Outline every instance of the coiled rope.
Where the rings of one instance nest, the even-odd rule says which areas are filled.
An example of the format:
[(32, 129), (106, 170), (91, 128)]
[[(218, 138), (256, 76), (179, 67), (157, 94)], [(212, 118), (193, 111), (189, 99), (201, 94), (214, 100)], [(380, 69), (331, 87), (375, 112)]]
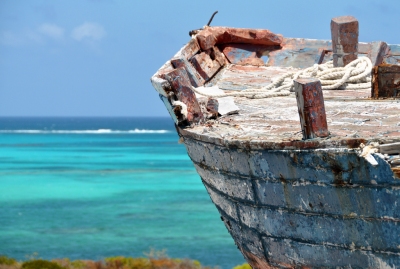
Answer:
[(287, 96), (294, 91), (294, 80), (300, 78), (316, 78), (320, 80), (323, 90), (330, 90), (339, 89), (343, 90), (348, 89), (354, 89), (358, 90), (371, 88), (371, 78), (370, 76), (372, 68), (371, 60), (367, 57), (360, 57), (344, 67), (333, 67), (333, 61), (330, 61), (324, 64), (314, 64), (314, 66), (295, 72), (290, 72), (279, 77), (267, 86), (259, 89), (248, 89), (236, 92), (220, 94), (212, 94), (203, 92), (196, 88), (192, 87), (193, 91), (203, 96), (216, 98), (229, 96), (244, 97), (255, 99), (275, 97), (280, 96)]

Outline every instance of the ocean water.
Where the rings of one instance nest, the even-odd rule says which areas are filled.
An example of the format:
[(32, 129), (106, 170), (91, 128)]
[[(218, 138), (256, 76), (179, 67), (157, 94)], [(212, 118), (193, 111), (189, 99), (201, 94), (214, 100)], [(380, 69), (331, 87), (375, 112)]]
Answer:
[(166, 249), (170, 257), (197, 259), (205, 265), (229, 268), (245, 262), (223, 224), (189, 158), (183, 145), (179, 143), (172, 121), (168, 118), (4, 118), (0, 119), (0, 254), (24, 260), (36, 253), (38, 257), (49, 259), (65, 257), (72, 259), (101, 259), (105, 257), (120, 255), (138, 257), (152, 248), (158, 250)]

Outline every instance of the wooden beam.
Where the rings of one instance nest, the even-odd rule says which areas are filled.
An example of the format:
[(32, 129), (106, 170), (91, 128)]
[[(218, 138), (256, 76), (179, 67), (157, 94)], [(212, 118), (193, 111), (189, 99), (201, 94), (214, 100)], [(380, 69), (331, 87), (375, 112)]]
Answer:
[(342, 16), (331, 19), (331, 24), (332, 47), (333, 53), (333, 63), (335, 67), (343, 67), (358, 57), (358, 45), (359, 25), (357, 19), (351, 16)]
[(370, 45), (370, 49), (368, 53), (368, 56), (371, 60), (373, 66), (376, 66), (382, 64), (385, 57), (389, 52), (389, 48), (387, 44), (387, 43), (381, 41), (377, 41), (375, 42), (371, 42)]
[(196, 70), (205, 81), (207, 81), (214, 76), (216, 72), (220, 69), (222, 65), (217, 60), (213, 60), (209, 54), (205, 52), (195, 55), (191, 60), (191, 62)]
[(189, 124), (198, 123), (203, 120), (203, 115), (202, 113), (196, 97), (194, 93), (191, 89), (191, 83), (185, 68), (180, 67), (164, 75), (166, 79), (172, 87), (174, 93), (178, 100), (177, 101), (181, 102), (186, 105), (187, 111), (183, 112)]
[(152, 78), (151, 76), (151, 82), (153, 86), (159, 94), (163, 95), (164, 97), (168, 97), (168, 92), (172, 91), (172, 90), (171, 86), (167, 80), (161, 78), (156, 75), (155, 74)]
[(382, 65), (375, 66), (372, 71), (372, 87), (371, 94), (372, 98), (376, 99), (381, 98), (393, 98), (400, 97), (400, 65), (380, 64)]
[(314, 78), (304, 78), (295, 80), (294, 79), (294, 83), (300, 121), (304, 140), (319, 137), (325, 137), (329, 135), (327, 125), (323, 94), (321, 84), (319, 80)]
[(400, 154), (400, 143), (392, 143), (388, 144), (383, 144), (379, 146), (379, 152), (382, 154), (390, 154), (388, 155), (395, 154)]
[(197, 87), (199, 87), (203, 85), (205, 81), (203, 78), (197, 71), (189, 61), (185, 58), (181, 57), (179, 57), (171, 59), (171, 64), (175, 67), (173, 68), (178, 68), (182, 67), (185, 68), (189, 76), (192, 86)]
[(196, 36), (199, 44), (202, 50), (207, 50), (213, 47), (214, 45), (230, 43), (243, 43), (263, 45), (280, 45), (283, 39), (282, 35), (275, 34), (268, 30), (260, 29), (233, 28), (223, 27), (206, 27), (205, 29), (199, 32)]

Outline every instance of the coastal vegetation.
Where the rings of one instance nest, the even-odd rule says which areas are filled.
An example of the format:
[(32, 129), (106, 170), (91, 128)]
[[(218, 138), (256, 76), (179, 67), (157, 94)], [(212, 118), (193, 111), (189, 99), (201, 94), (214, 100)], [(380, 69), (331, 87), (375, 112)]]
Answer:
[(30, 260), (22, 262), (16, 261), (17, 260), (4, 256), (0, 256), (0, 269), (215, 269), (211, 267), (203, 266), (197, 260), (181, 259), (177, 259), (166, 257), (150, 258), (152, 257), (140, 257), (136, 258), (119, 256), (106, 258), (103, 260), (96, 261), (88, 260), (71, 260), (67, 258), (59, 259), (54, 259), (50, 261), (41, 259)]
[[(17, 261), (16, 259), (6, 256), (0, 256), (0, 269), (217, 269), (220, 267), (215, 267), (203, 266), (198, 260), (183, 259), (169, 258), (163, 251), (159, 252), (151, 251), (144, 257), (136, 257), (138, 258), (120, 256), (110, 257), (98, 261), (86, 260), (71, 260), (67, 258), (50, 260), (50, 261), (38, 258), (35, 255), (26, 261)], [(234, 269), (251, 269), (251, 267), (247, 264), (235, 266)]]
[(245, 264), (239, 265), (234, 267), (233, 269), (252, 269), (252, 267), (247, 263), (243, 263)]

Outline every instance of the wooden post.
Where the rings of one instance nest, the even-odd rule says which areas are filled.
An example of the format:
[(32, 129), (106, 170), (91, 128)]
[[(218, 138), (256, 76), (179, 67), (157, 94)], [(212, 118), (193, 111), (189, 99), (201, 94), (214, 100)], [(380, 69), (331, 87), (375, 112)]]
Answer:
[(327, 127), (326, 114), (325, 112), (324, 101), (321, 84), (319, 80), (314, 78), (303, 78), (301, 79), (294, 80), (294, 84), (298, 108), (300, 119), (301, 127), (303, 135), (303, 139), (310, 139), (318, 137), (325, 137), (329, 135)]
[(331, 24), (332, 47), (333, 51), (333, 61), (334, 67), (343, 67), (358, 57), (358, 43), (359, 27), (357, 19), (351, 16), (342, 16), (331, 19)]
[(177, 115), (178, 119), (182, 122), (186, 121), (190, 124), (200, 123), (203, 119), (203, 115), (194, 92), (192, 91), (191, 86), (192, 86), (188, 75), (184, 67), (179, 67), (168, 73), (164, 74), (165, 79), (168, 81), (171, 86), (173, 91), (179, 102), (183, 103), (186, 107), (186, 111), (179, 112), (183, 115)]
[(382, 65), (375, 66), (372, 71), (372, 87), (371, 94), (372, 98), (376, 99), (381, 98), (396, 98), (400, 97), (400, 65), (380, 64)]

